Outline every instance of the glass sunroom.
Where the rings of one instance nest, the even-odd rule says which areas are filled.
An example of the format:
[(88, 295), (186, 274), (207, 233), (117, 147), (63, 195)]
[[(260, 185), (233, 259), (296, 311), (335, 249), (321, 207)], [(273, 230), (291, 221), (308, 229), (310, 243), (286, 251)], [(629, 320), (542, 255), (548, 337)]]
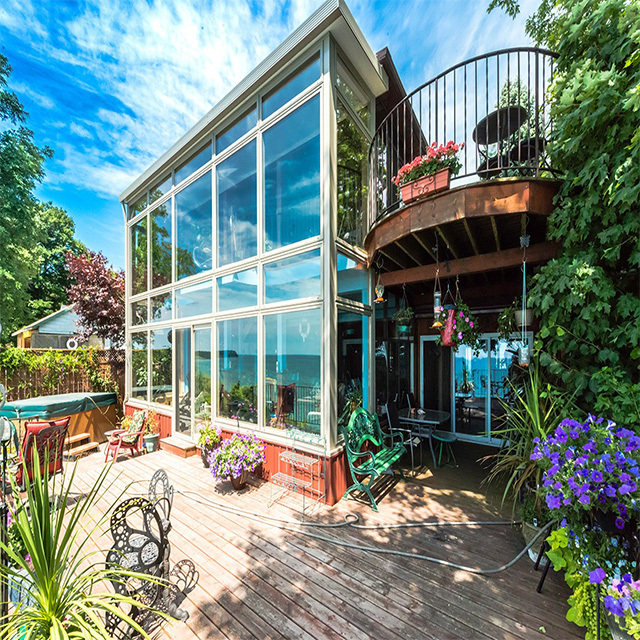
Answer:
[(127, 406), (152, 408), (165, 417), (162, 435), (195, 442), (198, 426), (206, 417), (228, 432), (254, 432), (273, 447), (286, 447), (291, 430), (308, 435), (302, 447), (329, 458), (338, 451), (338, 416), (351, 396), (362, 394), (364, 407), (372, 408), (372, 281), (362, 246), (367, 224), (368, 150), (374, 129), (375, 97), (386, 90), (386, 76), (343, 3), (327, 2), (160, 159), (142, 174), (121, 196), (127, 226)]

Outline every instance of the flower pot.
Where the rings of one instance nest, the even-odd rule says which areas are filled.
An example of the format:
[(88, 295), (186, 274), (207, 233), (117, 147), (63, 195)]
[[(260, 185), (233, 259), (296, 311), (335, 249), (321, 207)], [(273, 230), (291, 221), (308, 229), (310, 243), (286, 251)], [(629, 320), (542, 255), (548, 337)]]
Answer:
[(412, 328), (411, 325), (399, 324), (397, 326), (397, 330), (398, 334), (402, 334), (402, 335), (410, 333)]
[(444, 346), (450, 347), (454, 347), (456, 344), (453, 338), (454, 334), (454, 330), (453, 323), (455, 318), (456, 308), (448, 308), (447, 311), (447, 317), (443, 329), (441, 330), (442, 344)]
[(156, 434), (147, 434), (143, 436), (143, 444), (145, 449), (147, 453), (151, 453), (158, 450), (159, 442), (159, 434), (155, 433)]
[(248, 472), (245, 468), (242, 472), (240, 476), (230, 478), (233, 488), (237, 491), (243, 489), (246, 485), (248, 478)]
[(619, 617), (609, 613), (605, 610), (603, 605), (601, 605), (601, 616), (606, 615), (606, 620), (613, 640), (629, 640), (634, 637), (622, 628)]
[[(540, 527), (535, 526), (534, 524), (523, 521), (522, 524), (522, 532), (525, 543), (525, 545), (529, 544), (540, 531)], [(535, 563), (539, 554), (540, 550), (545, 538), (543, 536), (528, 550), (528, 554), (531, 560)]]
[(204, 447), (201, 447), (200, 451), (203, 464), (204, 468), (209, 468), (209, 463), (208, 459), (210, 452), (211, 454), (212, 449)]
[[(522, 326), (523, 314), (521, 309), (516, 309), (514, 313), (515, 321), (517, 326), (520, 327)], [(527, 327), (531, 325), (533, 321), (533, 313), (532, 309), (527, 308), (525, 315)]]
[(449, 168), (445, 168), (432, 175), (422, 177), (402, 185), (400, 188), (403, 202), (407, 204), (417, 199), (449, 188), (450, 186), (450, 177), (451, 173)]

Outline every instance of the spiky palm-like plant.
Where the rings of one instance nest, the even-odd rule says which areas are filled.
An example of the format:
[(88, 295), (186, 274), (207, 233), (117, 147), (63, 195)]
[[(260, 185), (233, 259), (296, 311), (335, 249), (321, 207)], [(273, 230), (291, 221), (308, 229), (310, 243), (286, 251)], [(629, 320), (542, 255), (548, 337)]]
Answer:
[[(21, 541), (21, 546), (30, 558), (30, 562), (12, 546), (0, 544), (9, 560), (0, 564), (1, 579), (17, 578), (29, 596), (0, 623), (0, 638), (21, 638), (29, 640), (111, 639), (103, 621), (108, 612), (127, 623), (145, 639), (151, 638), (125, 611), (134, 606), (145, 608), (136, 599), (113, 592), (106, 586), (109, 581), (158, 581), (150, 576), (129, 571), (122, 567), (106, 567), (104, 550), (96, 550), (94, 540), (105, 532), (112, 509), (121, 496), (104, 512), (98, 504), (104, 499), (110, 484), (104, 487), (110, 467), (105, 467), (89, 490), (77, 498), (70, 495), (76, 471), (75, 466), (68, 478), (50, 480), (46, 461), (41, 473), (37, 454), (34, 458), (34, 478), (27, 485), (27, 500), (13, 512), (13, 532)], [(15, 504), (20, 505), (18, 489), (12, 482), (12, 488)]]

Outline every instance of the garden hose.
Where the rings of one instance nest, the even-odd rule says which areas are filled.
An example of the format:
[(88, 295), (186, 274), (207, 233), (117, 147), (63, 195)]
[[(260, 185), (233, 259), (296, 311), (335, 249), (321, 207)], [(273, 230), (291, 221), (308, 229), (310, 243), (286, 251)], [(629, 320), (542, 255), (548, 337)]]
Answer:
[(491, 575), (507, 570), (522, 558), (550, 528), (554, 522), (547, 523), (523, 549), (509, 562), (496, 568), (482, 569), (461, 565), (445, 560), (421, 554), (380, 547), (359, 544), (330, 538), (305, 530), (311, 528), (323, 529), (349, 527), (366, 530), (429, 527), (462, 526), (509, 526), (522, 523), (519, 521), (427, 521), (390, 524), (368, 525), (358, 524), (360, 519), (356, 513), (347, 513), (342, 522), (332, 523), (319, 523), (299, 521), (271, 516), (226, 505), (204, 498), (195, 491), (184, 491), (178, 490), (177, 493), (201, 505), (211, 507), (217, 510), (248, 518), (281, 529), (294, 532), (307, 537), (339, 546), (361, 551), (406, 557), (430, 562), (477, 575)]

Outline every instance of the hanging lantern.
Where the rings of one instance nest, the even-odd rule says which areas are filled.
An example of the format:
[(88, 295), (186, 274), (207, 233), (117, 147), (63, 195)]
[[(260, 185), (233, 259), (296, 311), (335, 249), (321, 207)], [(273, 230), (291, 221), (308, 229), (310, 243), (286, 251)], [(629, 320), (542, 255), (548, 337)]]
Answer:
[(434, 303), (433, 307), (434, 317), (434, 321), (431, 328), (440, 328), (444, 325), (440, 319), (440, 314), (442, 313), (443, 309), (441, 302), (441, 291), (434, 291)]
[(528, 367), (530, 363), (530, 354), (528, 345), (524, 344), (519, 347), (518, 357), (519, 361), (519, 365), (522, 367)]
[(384, 285), (382, 284), (381, 277), (380, 273), (378, 273), (378, 278), (377, 283), (375, 287), (375, 291), (376, 295), (375, 303), (381, 303), (385, 301), (383, 297), (385, 289)]

